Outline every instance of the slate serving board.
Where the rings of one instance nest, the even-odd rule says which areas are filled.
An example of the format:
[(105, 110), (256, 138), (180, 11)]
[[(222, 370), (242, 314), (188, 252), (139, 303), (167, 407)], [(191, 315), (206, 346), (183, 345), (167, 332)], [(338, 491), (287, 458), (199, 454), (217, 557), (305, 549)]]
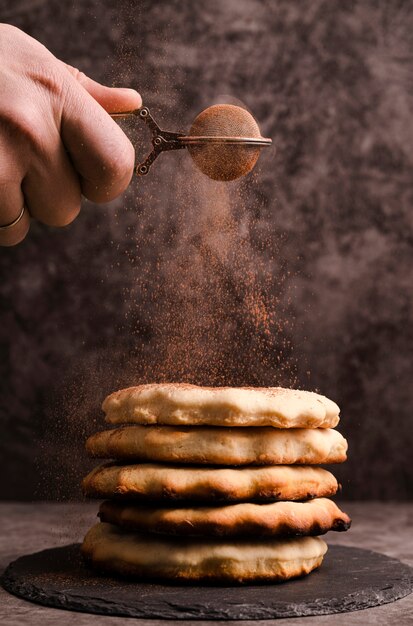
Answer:
[(247, 620), (330, 614), (357, 610), (388, 603), (408, 595), (413, 589), (413, 569), (397, 560), (373, 551), (337, 545), (330, 547), (321, 569), (306, 577), (279, 584), (237, 585), (231, 586), (145, 583), (115, 579), (98, 575), (83, 564), (77, 543), (24, 556), (11, 563), (4, 573), (1, 582), (7, 591), (30, 601), (48, 606), (89, 613), (143, 618), (233, 620)]

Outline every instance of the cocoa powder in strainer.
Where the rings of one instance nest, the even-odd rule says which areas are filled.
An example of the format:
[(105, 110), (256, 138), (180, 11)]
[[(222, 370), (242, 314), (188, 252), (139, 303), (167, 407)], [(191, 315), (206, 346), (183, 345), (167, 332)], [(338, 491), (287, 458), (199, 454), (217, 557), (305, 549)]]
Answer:
[[(209, 143), (202, 145), (189, 145), (188, 149), (197, 167), (211, 179), (219, 181), (231, 181), (247, 174), (252, 170), (258, 159), (260, 152), (260, 147), (239, 142), (239, 144)], [(193, 122), (189, 132), (189, 137), (213, 137), (261, 139), (261, 134), (259, 128), (255, 120), (247, 110), (241, 107), (228, 104), (217, 104), (209, 107), (200, 113)]]

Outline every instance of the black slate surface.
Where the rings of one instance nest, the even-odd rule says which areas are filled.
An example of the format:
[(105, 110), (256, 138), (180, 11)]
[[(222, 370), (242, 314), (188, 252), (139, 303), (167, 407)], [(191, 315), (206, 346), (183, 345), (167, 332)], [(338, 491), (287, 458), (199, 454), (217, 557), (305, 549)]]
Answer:
[(258, 619), (320, 615), (358, 610), (391, 602), (407, 595), (413, 591), (413, 569), (399, 561), (373, 551), (337, 545), (331, 545), (321, 569), (306, 577), (280, 584), (264, 585), (234, 586), (160, 584), (121, 580), (97, 575), (84, 566), (79, 551), (79, 543), (51, 549), (21, 557), (9, 565), (2, 577), (2, 584), (6, 590), (20, 597), (44, 605), (65, 609), (98, 614), (146, 618), (185, 619)]

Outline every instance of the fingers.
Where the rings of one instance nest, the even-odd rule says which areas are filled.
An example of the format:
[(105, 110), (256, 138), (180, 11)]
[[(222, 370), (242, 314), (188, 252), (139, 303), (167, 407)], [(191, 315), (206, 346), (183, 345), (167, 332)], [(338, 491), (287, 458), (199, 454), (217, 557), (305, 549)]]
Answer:
[[(106, 202), (113, 199), (125, 190), (132, 178), (135, 158), (134, 148), (122, 130), (104, 109), (76, 79), (71, 76), (66, 99), (63, 109), (61, 131), (63, 140), (76, 170), (79, 174), (82, 193), (91, 200), (97, 202)], [(108, 107), (114, 105), (136, 108), (140, 101), (140, 97), (132, 91), (132, 95), (122, 95), (116, 99), (111, 94), (117, 91), (102, 87), (85, 77), (81, 79), (95, 93), (101, 89), (100, 96)]]
[(3, 227), (10, 224), (20, 216), (24, 203), (24, 197), (21, 188), (20, 183), (15, 182), (11, 183), (4, 183), (0, 184), (0, 246), (12, 246), (21, 242), (28, 233), (30, 225), (30, 216), (26, 208), (21, 218), (16, 224), (5, 228)]
[[(72, 221), (79, 211), (81, 194), (96, 202), (108, 201), (119, 195), (129, 184), (134, 168), (134, 147), (108, 112), (123, 112), (139, 108), (142, 103), (140, 95), (134, 90), (108, 88), (94, 81), (58, 60), (43, 46), (20, 31), (7, 25), (0, 25), (2, 45), (0, 51), (0, 170), (0, 245), (13, 245), (23, 239), (29, 228), (31, 216), (49, 225), (62, 226)], [(21, 213), (24, 202), (27, 210)]]
[(69, 65), (65, 64), (65, 66), (69, 72), (86, 91), (109, 113), (132, 111), (142, 106), (142, 99), (139, 93), (135, 89), (121, 88), (113, 88), (105, 86), (89, 78), (83, 73)]
[[(78, 178), (67, 156), (58, 136), (54, 138), (54, 145), (45, 146), (43, 157), (33, 161), (21, 184), (17, 183), (5, 183), (0, 186), (0, 245), (5, 246), (15, 245), (24, 239), (29, 229), (30, 223), (30, 215), (45, 224), (52, 226), (64, 226), (73, 221), (80, 211), (81, 198), (80, 185)], [(14, 226), (13, 222), (19, 216), (24, 205), (26, 210), (20, 220)]]
[(79, 213), (81, 205), (81, 192), (79, 179), (57, 134), (44, 149), (42, 157), (33, 162), (24, 179), (22, 185), (23, 192), (26, 199), (26, 205), (33, 217), (50, 226), (65, 226), (73, 221)]

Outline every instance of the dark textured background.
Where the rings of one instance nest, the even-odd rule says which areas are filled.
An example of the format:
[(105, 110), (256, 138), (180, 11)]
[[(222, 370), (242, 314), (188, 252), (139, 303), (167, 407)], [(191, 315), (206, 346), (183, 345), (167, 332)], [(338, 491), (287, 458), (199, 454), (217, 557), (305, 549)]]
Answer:
[[(71, 4), (55, 0), (1, 0), (0, 20), (15, 24), (44, 43), (57, 56), (108, 84), (136, 86), (164, 128), (184, 131), (198, 112), (213, 102), (241, 100), (257, 116), (263, 135), (272, 137), (277, 150), (263, 155), (253, 176), (229, 186), (210, 183), (194, 172), (187, 153), (163, 155), (146, 180), (135, 180), (121, 199), (104, 208), (85, 202), (82, 214), (72, 225), (60, 231), (34, 224), (27, 240), (15, 249), (0, 250), (0, 388), (0, 452), (3, 471), (0, 492), (2, 498), (77, 497), (78, 481), (87, 466), (82, 449), (83, 437), (102, 423), (98, 405), (107, 393), (123, 384), (170, 378), (222, 384), (289, 384), (319, 390), (337, 401), (343, 410), (340, 429), (350, 441), (350, 460), (337, 470), (347, 498), (411, 498), (413, 494), (412, 276), (413, 126), (413, 5), (408, 1), (356, 2), (336, 0), (284, 1), (233, 0), (142, 2), (77, 0)], [(126, 131), (142, 144), (137, 128)]]

